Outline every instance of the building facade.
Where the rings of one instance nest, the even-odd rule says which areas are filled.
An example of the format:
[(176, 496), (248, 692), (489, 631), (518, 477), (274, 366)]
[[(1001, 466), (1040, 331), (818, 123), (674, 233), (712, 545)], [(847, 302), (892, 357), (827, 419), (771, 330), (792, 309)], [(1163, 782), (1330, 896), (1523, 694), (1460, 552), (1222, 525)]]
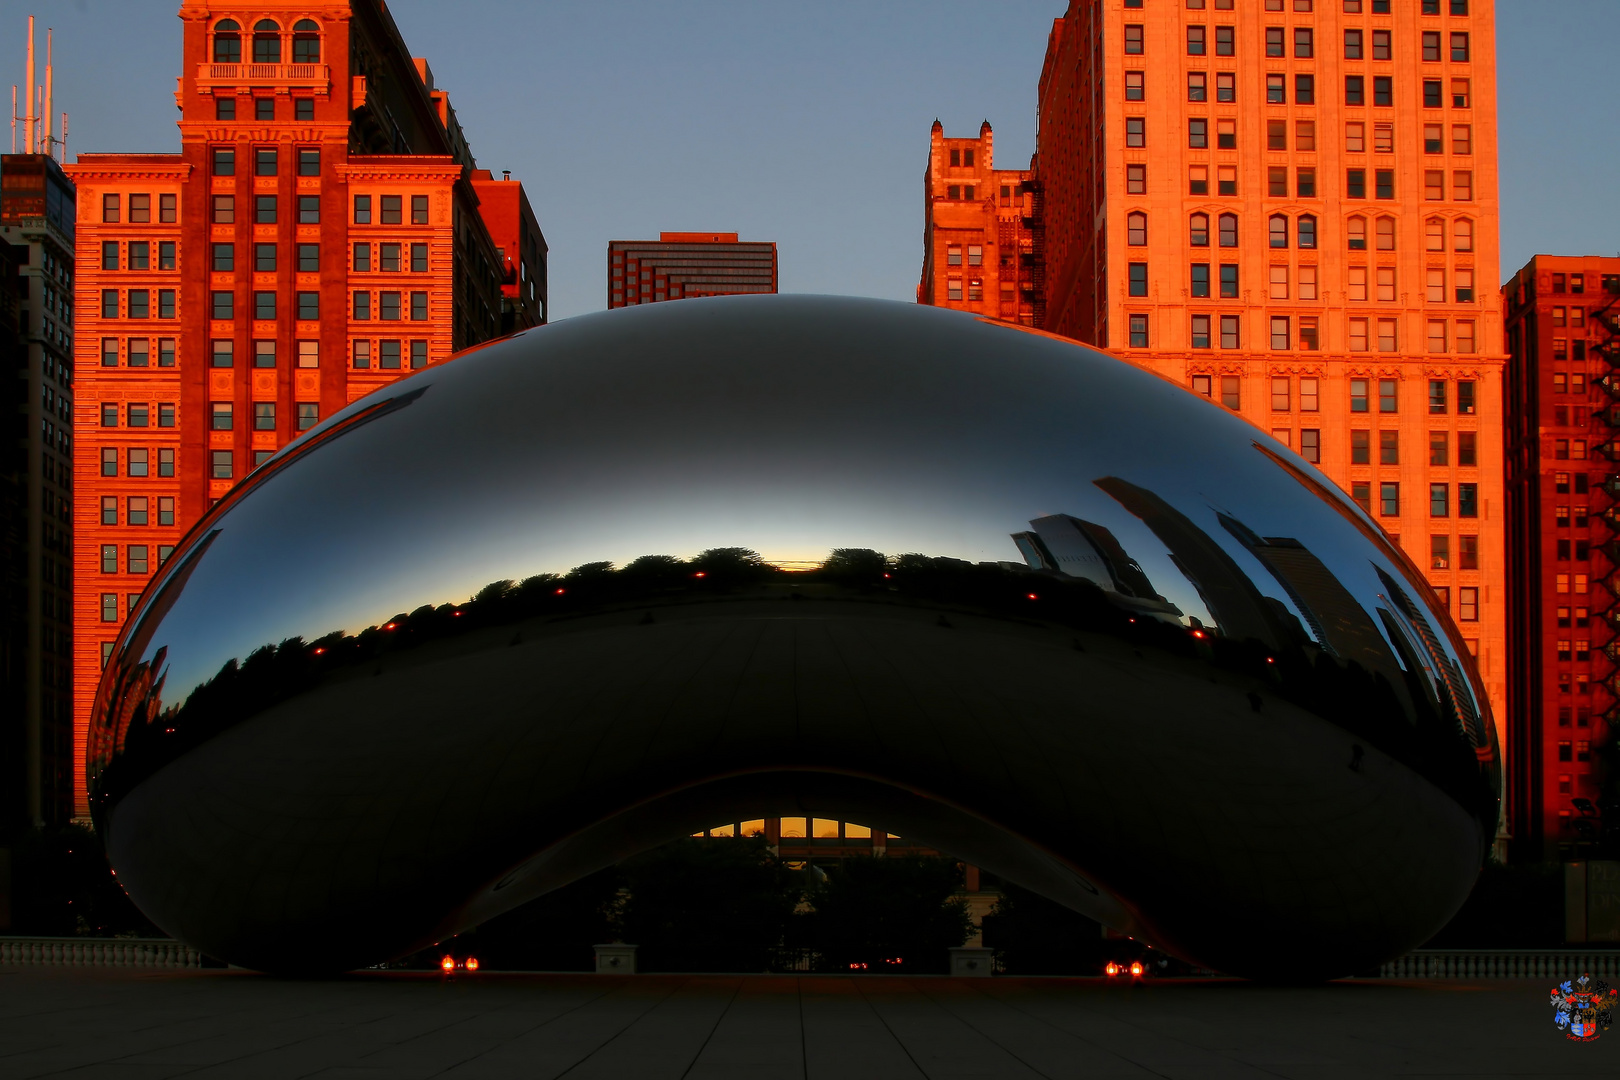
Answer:
[(496, 246), (501, 278), (501, 333), (507, 334), (544, 324), (548, 316), (547, 269), (548, 245), (520, 182), (512, 181), (508, 172), (497, 182), (489, 170), (478, 169), (472, 173), (471, 181), (479, 202), (479, 213)]
[(737, 233), (698, 233), (662, 232), (659, 241), (611, 241), (608, 252), (608, 308), (614, 308), (689, 297), (777, 293), (777, 251), (775, 242), (739, 242)]
[(1506, 418), (1508, 599), (1511, 634), (1508, 645), (1510, 679), (1509, 729), (1514, 735), (1509, 811), (1516, 853), (1532, 859), (1571, 856), (1598, 838), (1605, 769), (1598, 756), (1610, 743), (1616, 703), (1614, 626), (1620, 625), (1620, 562), (1613, 539), (1616, 529), (1614, 460), (1620, 460), (1612, 367), (1620, 362), (1620, 258), (1536, 256), (1502, 288), (1509, 358), (1505, 380)]
[[(475, 161), (449, 101), (424, 60), (413, 59), (385, 6), (377, 0), (311, 5), (275, 0), (251, 8), (208, 0), (188, 0), (182, 7), (183, 47), (178, 90), (179, 154), (84, 154), (67, 170), (78, 186), (78, 401), (82, 433), (73, 461), (79, 494), (75, 556), (75, 730), (79, 748), (100, 672), (130, 606), (191, 524), (259, 462), (347, 403), (503, 331), (505, 258), (482, 215)], [(524, 264), (544, 297), (544, 258)], [(544, 250), (537, 224), (529, 236), (520, 224), (506, 231)], [(82, 768), (76, 779), (78, 806), (84, 808)]]
[(922, 275), (917, 289), (918, 302), (1036, 326), (1044, 320), (1039, 220), (1033, 170), (999, 170), (994, 168), (993, 130), (986, 120), (976, 138), (947, 138), (938, 119), (931, 132), (929, 164), (924, 177), (925, 214)]
[(1111, 350), (1204, 394), (1315, 462), (1393, 535), (1426, 574), (1475, 656), (1500, 728), (1506, 713), (1506, 616), (1502, 439), (1502, 316), (1491, 287), (1498, 265), (1494, 11), (1490, 0), (1075, 0), (1053, 26), (1039, 86), (1039, 120), (1031, 205), (1038, 220), (1045, 304), (1037, 326)]
[(72, 503), (75, 198), (72, 184), (49, 153), (0, 155), (0, 369), (8, 373), (0, 483), (0, 554), (5, 576), (0, 651), (0, 793), (4, 794), (0, 831), (66, 824), (73, 816), (74, 749), (71, 702)]

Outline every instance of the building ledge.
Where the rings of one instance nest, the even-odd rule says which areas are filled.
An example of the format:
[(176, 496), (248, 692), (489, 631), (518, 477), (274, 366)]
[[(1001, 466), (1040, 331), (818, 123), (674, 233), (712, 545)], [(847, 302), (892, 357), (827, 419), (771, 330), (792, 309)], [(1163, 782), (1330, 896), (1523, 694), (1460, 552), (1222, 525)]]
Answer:
[(329, 65), (320, 63), (309, 64), (283, 63), (256, 64), (252, 63), (204, 63), (199, 64), (196, 79), (198, 92), (208, 94), (220, 87), (229, 88), (252, 86), (269, 86), (311, 89), (327, 94), (330, 89)]

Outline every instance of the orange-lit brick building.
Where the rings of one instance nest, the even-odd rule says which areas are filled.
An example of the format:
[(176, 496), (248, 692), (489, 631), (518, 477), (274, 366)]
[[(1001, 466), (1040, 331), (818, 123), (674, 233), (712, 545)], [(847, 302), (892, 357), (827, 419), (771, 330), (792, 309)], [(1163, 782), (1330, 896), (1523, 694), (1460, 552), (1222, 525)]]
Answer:
[[(544, 244), (518, 184), (481, 177), (445, 92), (436, 88), (425, 60), (413, 60), (385, 6), (376, 0), (313, 5), (271, 0), (249, 7), (210, 0), (185, 0), (179, 88), (179, 154), (83, 154), (67, 171), (78, 187), (75, 483), (74, 712), (78, 749), (102, 665), (126, 612), (189, 525), (257, 463), (348, 402), (502, 331), (508, 283), (500, 235), (524, 273), (535, 275), (534, 303), (511, 313), (514, 325), (543, 318)], [(480, 186), (502, 208), (493, 228), (482, 218)], [(84, 809), (82, 766), (75, 782)]]
[(932, 127), (928, 168), (923, 179), (925, 216), (922, 276), (918, 288), (918, 302), (957, 309), (1036, 327), (1044, 320), (1041, 269), (1040, 232), (1032, 170), (998, 170), (993, 167), (993, 131), (986, 120), (976, 138), (947, 138), (938, 119)]
[(1514, 736), (1509, 811), (1516, 853), (1531, 859), (1573, 854), (1598, 837), (1599, 823), (1593, 819), (1605, 780), (1598, 753), (1609, 744), (1617, 712), (1615, 627), (1620, 626), (1620, 572), (1615, 461), (1620, 459), (1615, 400), (1620, 394), (1610, 369), (1620, 361), (1620, 258), (1537, 256), (1508, 281), (1502, 290), (1509, 357), (1506, 378), (1507, 541), (1511, 570), (1508, 581), (1510, 698), (1508, 727)]
[(1380, 521), (1427, 574), (1475, 655), (1500, 729), (1506, 714), (1506, 619), (1502, 437), (1502, 318), (1492, 285), (1498, 270), (1494, 9), (1491, 0), (1075, 0), (1053, 26), (1040, 82), (1033, 201), (1044, 264), (1044, 329), (1103, 346), (1207, 395), (1314, 461)]
[(777, 250), (775, 242), (740, 242), (736, 233), (662, 232), (659, 241), (611, 241), (608, 252), (608, 308), (615, 308), (682, 298), (743, 294), (777, 293)]

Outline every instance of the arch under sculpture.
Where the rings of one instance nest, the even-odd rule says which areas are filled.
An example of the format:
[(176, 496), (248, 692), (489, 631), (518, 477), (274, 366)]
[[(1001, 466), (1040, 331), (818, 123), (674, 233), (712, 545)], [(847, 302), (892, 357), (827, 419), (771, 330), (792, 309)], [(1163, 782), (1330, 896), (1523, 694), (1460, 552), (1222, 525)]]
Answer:
[(97, 694), (87, 766), (94, 815), (121, 883), (155, 924), (215, 957), (262, 970), (349, 969), (430, 944), (623, 857), (719, 821), (778, 815), (867, 819), (971, 861), (1188, 959), (1248, 977), (1305, 978), (1347, 974), (1423, 942), (1467, 896), (1497, 819), (1497, 746), (1470, 658), (1421, 577), (1372, 520), (1310, 465), (1239, 418), (1135, 366), (1053, 336), (941, 309), (858, 299), (773, 296), (687, 300), (570, 319), (476, 349), (353, 403), (252, 471), (177, 546), (122, 632)]

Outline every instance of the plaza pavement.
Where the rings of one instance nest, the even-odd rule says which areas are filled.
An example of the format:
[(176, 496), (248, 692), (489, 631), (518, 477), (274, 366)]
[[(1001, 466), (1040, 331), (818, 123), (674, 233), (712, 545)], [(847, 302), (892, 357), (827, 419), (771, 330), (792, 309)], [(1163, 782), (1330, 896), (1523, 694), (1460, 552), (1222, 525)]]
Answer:
[(155, 1080), (159, 1078), (303, 1078), (552, 1077), (717, 1080), (947, 1078), (1243, 1078), (1333, 1080), (1355, 1077), (1620, 1077), (1620, 1027), (1590, 1045), (1570, 1042), (1555, 1031), (1543, 983), (1347, 981), (1303, 990), (1222, 980), (1150, 981), (1136, 986), (1097, 979), (962, 979), (901, 977), (478, 975), (449, 981), (424, 973), (374, 973), (320, 981), (279, 980), (238, 971), (0, 968), (0, 1076)]

